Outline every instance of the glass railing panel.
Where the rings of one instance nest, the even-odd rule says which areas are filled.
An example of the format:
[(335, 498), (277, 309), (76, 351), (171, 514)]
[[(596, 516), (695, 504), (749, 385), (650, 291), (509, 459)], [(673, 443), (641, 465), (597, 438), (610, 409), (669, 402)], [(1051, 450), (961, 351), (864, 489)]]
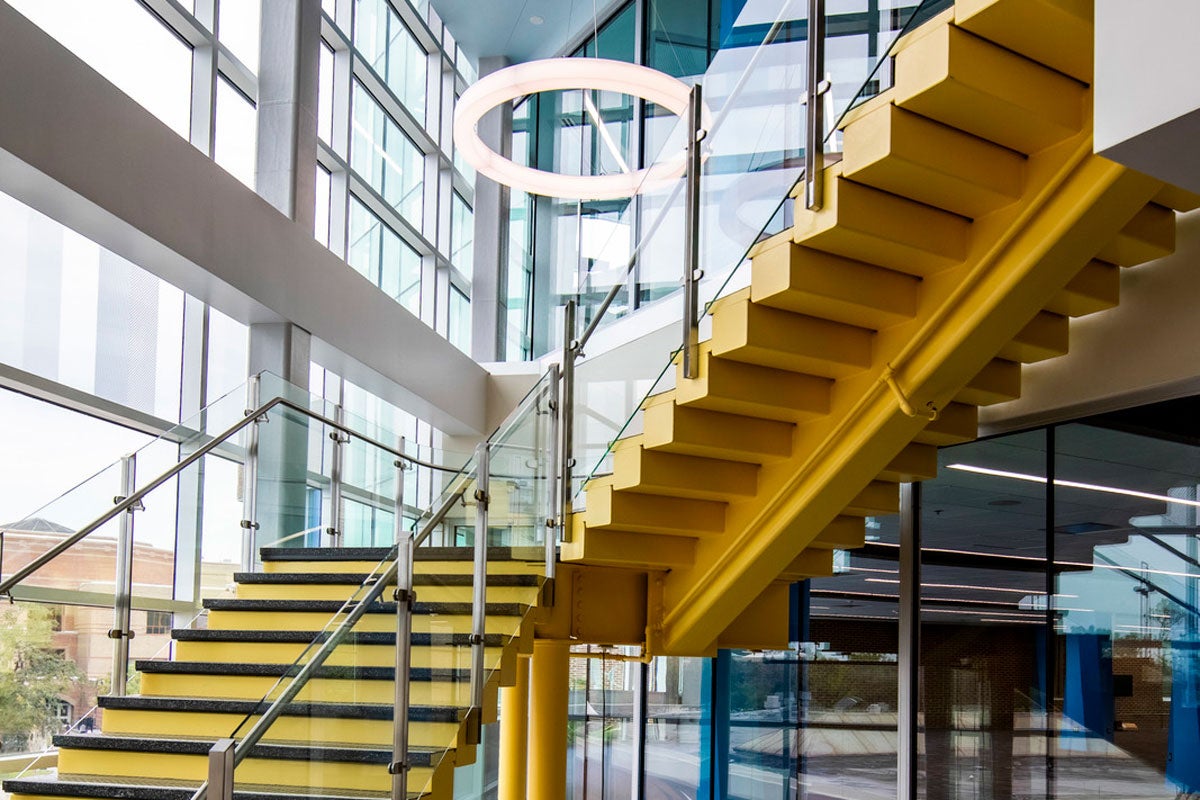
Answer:
[[(194, 569), (205, 523), (218, 528), (217, 510), (223, 506), (237, 506), (229, 520), (223, 520), (210, 545), (217, 545), (219, 539), (241, 540), (237, 522), (241, 519), (239, 491), (218, 478), (222, 470), (214, 463), (242, 459), (242, 449), (235, 438), (155, 489), (133, 516), (134, 540), (133, 575), (135, 605), (168, 601), (195, 602), (194, 586), (179, 576)], [(1, 570), (6, 578), (42, 556), (113, 507), (114, 499), (126, 495), (122, 480), (122, 461), (117, 461), (6, 528), (7, 549)], [(121, 521), (119, 515), (98, 528), (82, 542), (24, 579), (14, 590), (16, 597), (40, 597), (38, 591), (54, 589), (54, 599), (70, 602), (111, 602), (117, 537)], [(243, 418), (245, 387), (238, 387), (196, 414), (150, 439), (131, 454), (136, 488), (142, 488)], [(207, 488), (221, 486), (226, 495), (206, 507), (203, 501)], [(91, 566), (81, 569), (78, 560), (85, 559)]]
[(826, 119), (828, 131), (826, 152), (841, 153), (840, 129), (846, 114), (894, 85), (894, 50), (900, 37), (954, 6), (952, 0), (921, 0), (921, 2), (902, 2), (891, 8), (879, 8), (873, 21), (869, 12), (863, 13), (862, 9), (846, 9), (846, 20), (857, 13), (867, 19), (871, 29), (865, 30), (840, 23), (839, 15), (832, 12), (829, 21), (830, 33), (827, 43), (826, 59), (832, 99), (828, 101)]
[[(249, 634), (271, 640), (248, 643), (255, 652), (245, 660), (262, 664), (257, 670), (263, 674), (254, 686), (242, 681), (239, 696), (224, 703), (234, 723), (221, 733), (249, 748), (233, 775), (237, 792), (287, 788), (298, 793), (349, 796), (390, 791), (392, 779), (387, 769), (393, 753), (397, 607), (390, 594), (394, 581), (383, 581), (393, 562), (386, 558), (364, 575), (351, 576), (335, 590), (327, 588), (320, 592), (326, 603), (342, 605), (329, 615), (278, 610), (276, 631)], [(457, 746), (459, 723), (469, 697), (469, 646), (464, 632), (434, 630), (427, 615), (414, 614), (412, 640), (414, 677), (411, 704), (409, 793), (428, 792), (436, 773), (441, 778), (452, 768), (452, 759), (444, 760)], [(201, 640), (234, 639), (238, 634), (225, 629), (236, 620), (215, 617)], [(264, 712), (273, 715), (269, 723), (260, 723)], [(291, 586), (300, 601), (305, 590)], [(248, 735), (259, 739), (252, 746), (246, 743)]]
[[(804, 3), (748, 3), (704, 78), (708, 133), (704, 139), (700, 231), (699, 338), (702, 343), (712, 334), (708, 312), (716, 301), (750, 285), (749, 258), (758, 244), (789, 229), (795, 214), (791, 196), (803, 174), (805, 124), (801, 99), (806, 88), (807, 32)], [(674, 387), (681, 332), (682, 295), (664, 303), (662, 311), (641, 311), (642, 324), (620, 337), (602, 330), (588, 347), (601, 355), (579, 361), (576, 372), (574, 453), (576, 489), (590, 476), (611, 472), (611, 445), (640, 432), (640, 412), (645, 401)], [(841, 147), (835, 128), (847, 109), (889, 88), (892, 49), (901, 36), (948, 6), (944, 0), (927, 0), (921, 4), (886, 10), (874, 18), (853, 4), (834, 4), (827, 13), (826, 67), (831, 89), (824, 97), (827, 125), (826, 150)], [(655, 263), (674, 263), (675, 275), (683, 274), (682, 193), (668, 207), (668, 218), (657, 227), (649, 226), (639, 246), (643, 254), (658, 254)]]

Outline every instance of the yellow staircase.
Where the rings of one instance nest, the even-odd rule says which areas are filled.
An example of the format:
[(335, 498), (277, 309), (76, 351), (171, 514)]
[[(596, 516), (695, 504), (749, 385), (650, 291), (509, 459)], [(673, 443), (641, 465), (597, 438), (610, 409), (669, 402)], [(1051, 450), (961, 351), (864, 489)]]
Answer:
[(825, 207), (813, 213), (798, 203), (794, 228), (754, 248), (750, 286), (712, 305), (712, 336), (700, 346), (699, 375), (643, 403), (643, 433), (615, 443), (612, 474), (587, 483), (586, 511), (577, 514), (562, 559), (583, 564), (650, 568), (652, 597), (647, 643), (652, 652), (697, 656), (751, 638), (786, 642), (786, 581), (831, 574), (833, 550), (862, 545), (865, 517), (898, 511), (898, 483), (934, 477), (937, 448), (976, 437), (978, 407), (1019, 397), (1022, 365), (1067, 353), (1070, 318), (1104, 310), (1118, 303), (1119, 271), (1173, 251), (1175, 210), (1194, 209), (1200, 200), (1092, 154), (1092, 3), (1087, 0), (962, 0), (909, 35), (895, 47), (895, 86), (849, 114), (843, 127), (844, 157), (822, 173)]
[[(57, 778), (6, 781), (5, 788), (15, 800), (55, 797), (120, 798), (124, 800), (187, 800), (207, 775), (209, 750), (218, 738), (244, 735), (268, 704), (262, 698), (280, 693), (271, 689), (316, 650), (308, 645), (337, 624), (336, 612), (388, 553), (384, 548), (264, 549), (264, 572), (238, 575), (236, 597), (206, 601), (208, 627), (176, 630), (173, 660), (138, 662), (140, 695), (102, 698), (101, 735), (67, 735), (54, 738), (59, 749)], [(377, 602), (236, 770), (235, 787), (239, 800), (277, 800), (300, 797), (351, 798), (390, 797), (396, 613), (394, 602)], [(452, 799), (454, 767), (474, 763), (476, 746), (468, 743), (465, 718), (470, 702), (472, 607), (472, 549), (419, 547), (414, 578), (417, 601), (413, 616), (409, 796)], [(532, 609), (538, 604), (544, 573), (543, 552), (489, 548), (485, 660), (488, 671), (482, 722), (495, 721), (498, 687), (514, 684), (518, 652), (532, 653)]]

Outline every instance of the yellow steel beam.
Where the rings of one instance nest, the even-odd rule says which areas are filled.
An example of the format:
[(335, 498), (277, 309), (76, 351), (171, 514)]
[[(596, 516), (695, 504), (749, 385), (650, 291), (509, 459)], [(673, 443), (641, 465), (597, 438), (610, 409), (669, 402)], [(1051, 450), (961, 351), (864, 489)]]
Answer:
[(945, 404), (994, 357), (1093, 254), (1097, 243), (1110, 240), (1154, 195), (1162, 185), (1093, 155), (1089, 129), (1029, 159), (1029, 187), (1020, 201), (976, 222), (968, 256), (960, 266), (926, 278), (917, 320), (877, 333), (875, 367), (839, 385), (829, 420), (802, 425), (796, 436), (802, 458), (764, 465), (760, 478), (760, 502), (731, 504), (727, 513), (729, 532), (719, 540), (698, 543), (695, 566), (670, 572), (665, 578), (664, 649), (670, 653), (705, 652), (783, 565), (790, 562), (920, 430), (926, 421), (901, 414), (896, 398), (879, 378), (888, 363), (916, 407)]

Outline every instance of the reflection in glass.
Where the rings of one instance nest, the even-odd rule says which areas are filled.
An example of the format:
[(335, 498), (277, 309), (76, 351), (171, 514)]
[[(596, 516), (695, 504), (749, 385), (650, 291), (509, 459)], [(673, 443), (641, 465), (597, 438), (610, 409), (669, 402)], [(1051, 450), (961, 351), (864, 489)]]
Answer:
[(414, 314), (419, 314), (421, 275), (421, 260), (419, 255), (356, 198), (352, 197), (350, 201), (350, 239), (347, 262), (357, 271)]
[(418, 122), (425, 122), (425, 108), (427, 55), (387, 0), (356, 0), (354, 42), (356, 48), (387, 84)]
[(414, 143), (403, 133), (398, 125), (361, 84), (355, 80), (353, 94), (353, 133), (351, 147), (351, 168), (373, 188), (409, 222), (419, 228), (421, 223), (423, 202), (422, 190), (424, 156)]

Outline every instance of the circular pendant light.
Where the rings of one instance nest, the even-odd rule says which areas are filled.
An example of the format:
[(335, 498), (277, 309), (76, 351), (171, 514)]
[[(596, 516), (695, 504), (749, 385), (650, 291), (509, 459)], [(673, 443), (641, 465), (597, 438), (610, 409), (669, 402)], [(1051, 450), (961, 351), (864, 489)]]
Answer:
[(505, 68), (481, 78), (464, 92), (457, 102), (454, 126), (454, 139), (457, 150), (479, 173), (501, 184), (532, 194), (574, 200), (601, 200), (631, 197), (649, 188), (679, 178), (686, 168), (683, 154), (643, 169), (610, 175), (584, 176), (565, 175), (520, 165), (492, 150), (480, 138), (476, 129), (481, 118), (498, 105), (528, 95), (546, 91), (575, 89), (605, 91), (635, 96), (664, 107), (680, 117), (684, 116), (689, 104), (689, 86), (678, 79), (648, 67), (608, 59), (590, 58), (552, 58), (522, 63)]

